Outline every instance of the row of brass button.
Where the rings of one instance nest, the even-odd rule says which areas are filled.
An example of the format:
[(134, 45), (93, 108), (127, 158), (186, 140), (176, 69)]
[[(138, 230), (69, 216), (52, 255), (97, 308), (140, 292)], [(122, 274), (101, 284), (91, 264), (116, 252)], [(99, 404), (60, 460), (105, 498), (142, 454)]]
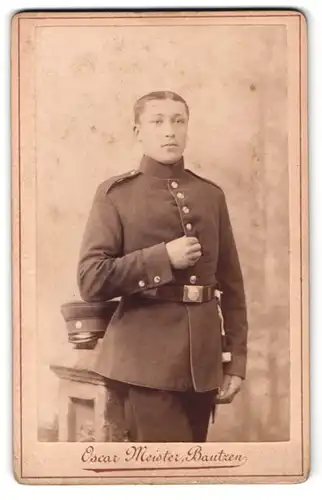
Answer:
[[(182, 208), (182, 212), (187, 215), (188, 214), (190, 213), (190, 209), (185, 204)], [(197, 282), (197, 278), (195, 275), (191, 275), (189, 280), (191, 284), (195, 284)], [(189, 222), (185, 224), (185, 226), (186, 230), (190, 232), (193, 228), (192, 224)], [(178, 182), (177, 181), (173, 181), (171, 182), (171, 186), (173, 189), (177, 189), (179, 186)], [(183, 200), (184, 198), (184, 194), (181, 192), (179, 192), (176, 194), (177, 198)]]

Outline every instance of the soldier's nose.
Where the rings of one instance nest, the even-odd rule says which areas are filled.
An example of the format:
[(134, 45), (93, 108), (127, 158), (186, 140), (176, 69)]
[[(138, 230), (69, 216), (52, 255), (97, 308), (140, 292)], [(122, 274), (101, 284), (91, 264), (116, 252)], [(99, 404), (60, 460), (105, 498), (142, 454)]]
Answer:
[(166, 125), (164, 131), (165, 137), (174, 137), (175, 133), (173, 127), (170, 125), (167, 126)]

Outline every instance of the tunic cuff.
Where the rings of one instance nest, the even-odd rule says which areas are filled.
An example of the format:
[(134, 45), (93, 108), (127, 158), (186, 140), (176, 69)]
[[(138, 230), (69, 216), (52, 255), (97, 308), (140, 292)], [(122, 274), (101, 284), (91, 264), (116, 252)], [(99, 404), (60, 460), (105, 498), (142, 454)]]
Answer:
[(238, 376), (244, 379), (246, 375), (246, 356), (244, 355), (236, 354), (232, 353), (232, 359), (229, 363), (224, 363), (223, 368), (224, 374), (226, 374)]
[(142, 288), (145, 289), (154, 288), (168, 283), (173, 280), (173, 275), (171, 265), (165, 243), (161, 243), (148, 248), (143, 249), (143, 259), (145, 268), (146, 280), (145, 286)]

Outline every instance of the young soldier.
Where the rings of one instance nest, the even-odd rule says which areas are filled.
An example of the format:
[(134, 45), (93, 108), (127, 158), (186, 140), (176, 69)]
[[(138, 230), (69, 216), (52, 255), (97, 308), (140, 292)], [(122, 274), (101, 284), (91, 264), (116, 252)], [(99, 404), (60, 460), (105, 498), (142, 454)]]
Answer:
[[(161, 91), (142, 96), (135, 104), (135, 135), (142, 145), (144, 154), (138, 169), (105, 181), (98, 187), (86, 227), (82, 245), (78, 271), (78, 281), (82, 298), (86, 301), (104, 301), (121, 296), (121, 302), (106, 331), (96, 371), (109, 379), (119, 382), (126, 392), (131, 440), (145, 442), (202, 442), (206, 440), (210, 414), (217, 398), (222, 402), (230, 402), (238, 391), (245, 375), (247, 330), (246, 307), (242, 275), (223, 191), (215, 184), (196, 175), (184, 167), (183, 153), (186, 143), (189, 109), (183, 98), (173, 92)], [(221, 322), (217, 307), (216, 292), (219, 288), (222, 292), (221, 304), (228, 349), (231, 353), (231, 361), (223, 365)]]

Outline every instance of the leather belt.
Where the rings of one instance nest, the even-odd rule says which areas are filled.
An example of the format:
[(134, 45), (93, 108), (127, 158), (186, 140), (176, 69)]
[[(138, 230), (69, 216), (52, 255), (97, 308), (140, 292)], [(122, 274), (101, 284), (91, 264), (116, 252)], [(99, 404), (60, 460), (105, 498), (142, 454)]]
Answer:
[(210, 301), (217, 297), (217, 289), (215, 285), (163, 285), (163, 286), (138, 293), (140, 296), (157, 300), (161, 300), (177, 302), (192, 303), (201, 303)]

